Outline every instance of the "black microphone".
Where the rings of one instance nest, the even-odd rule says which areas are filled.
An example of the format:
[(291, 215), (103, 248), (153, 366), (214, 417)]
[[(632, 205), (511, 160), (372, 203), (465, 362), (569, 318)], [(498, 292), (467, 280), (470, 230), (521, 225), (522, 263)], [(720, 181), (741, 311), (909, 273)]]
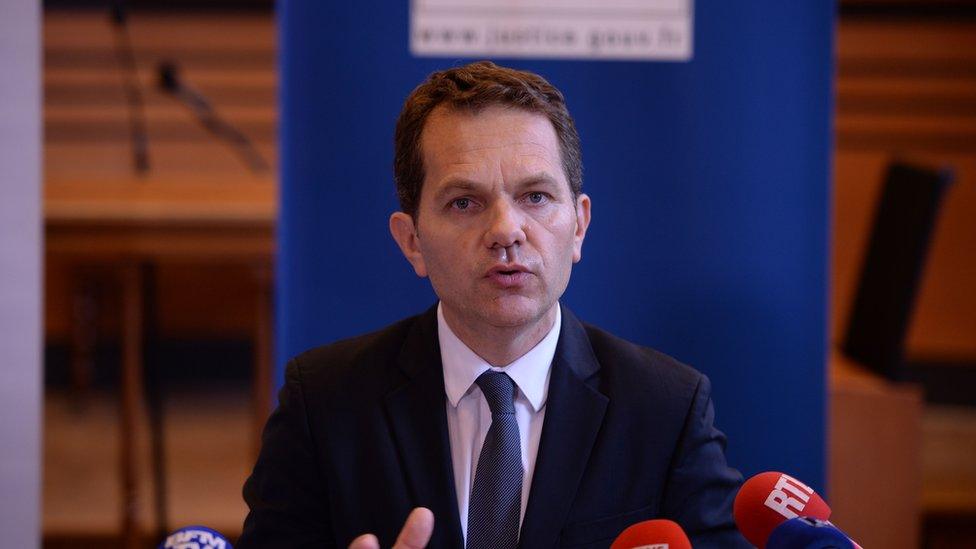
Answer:
[(242, 158), (252, 171), (256, 173), (262, 173), (270, 171), (270, 166), (246, 135), (221, 117), (204, 95), (184, 82), (181, 76), (179, 67), (175, 62), (165, 61), (158, 64), (158, 84), (161, 90), (173, 96), (187, 107), (202, 126), (215, 136), (229, 143)]
[(150, 165), (149, 158), (147, 128), (142, 89), (138, 77), (137, 64), (128, 29), (128, 15), (123, 0), (114, 0), (110, 6), (110, 18), (114, 32), (115, 50), (117, 61), (123, 74), (124, 81), (123, 89), (128, 107), (130, 137), (133, 149), (133, 167), (138, 174), (143, 175), (149, 171)]

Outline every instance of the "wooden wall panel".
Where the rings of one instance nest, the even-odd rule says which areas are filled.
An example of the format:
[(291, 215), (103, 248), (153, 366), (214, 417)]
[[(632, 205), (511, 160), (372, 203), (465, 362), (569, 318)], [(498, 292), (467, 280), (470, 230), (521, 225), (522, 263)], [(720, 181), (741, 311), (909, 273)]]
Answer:
[[(932, 20), (841, 18), (837, 32), (837, 63), (831, 282), (831, 334), (835, 345), (843, 336), (886, 167), (895, 160), (955, 169), (956, 181), (946, 194), (921, 285), (907, 341), (908, 358), (944, 359), (973, 362), (976, 358), (976, 178), (976, 19)], [(959, 411), (945, 418), (943, 409), (923, 408), (917, 388), (887, 382), (860, 372), (836, 351), (832, 360), (830, 459), (831, 494), (837, 521), (867, 546), (912, 546), (918, 537), (918, 523), (925, 514), (942, 513), (970, 517), (976, 510), (971, 479), (976, 477), (969, 441), (944, 435), (948, 432), (973, 432), (972, 412)], [(940, 538), (938, 532), (927, 531), (928, 542)], [(882, 492), (890, 505), (876, 505)], [(967, 529), (960, 539), (973, 534)]]
[[(129, 125), (131, 116), (125, 94), (126, 74), (119, 67), (117, 36), (105, 10), (71, 11), (47, 10), (44, 19), (44, 54), (45, 178), (49, 186), (71, 187), (76, 194), (91, 185), (93, 195), (120, 185), (140, 186), (147, 181), (201, 181), (224, 184), (231, 194), (236, 186), (275, 185), (277, 157), (276, 114), (275, 24), (271, 13), (189, 13), (131, 12), (129, 31), (143, 97), (150, 166), (148, 175), (134, 173)], [(248, 338), (253, 332), (255, 304), (254, 276), (246, 266), (164, 265), (158, 272), (159, 327), (164, 337), (195, 338)], [(178, 63), (184, 81), (207, 98), (223, 117), (247, 135), (271, 165), (270, 172), (252, 173), (234, 149), (205, 130), (186, 107), (158, 87), (158, 65), (166, 60)], [(68, 262), (48, 260), (46, 272), (46, 333), (49, 341), (66, 341), (69, 336), (75, 270)], [(113, 339), (118, 332), (117, 303), (110, 282), (102, 282), (98, 335)]]
[(976, 360), (976, 293), (970, 290), (976, 282), (976, 22), (949, 22), (840, 20), (837, 42), (838, 68), (837, 90), (832, 275), (832, 332), (835, 342), (842, 338), (885, 166), (895, 159), (954, 168), (957, 180), (946, 196), (907, 342), (910, 355)]

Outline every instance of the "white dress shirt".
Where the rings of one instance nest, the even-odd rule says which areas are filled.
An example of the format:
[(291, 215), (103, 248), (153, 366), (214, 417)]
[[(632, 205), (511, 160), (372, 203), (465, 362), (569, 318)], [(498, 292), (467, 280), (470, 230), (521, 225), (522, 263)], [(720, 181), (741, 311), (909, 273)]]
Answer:
[(439, 341), (447, 400), (447, 419), (462, 536), (466, 544), (469, 499), (481, 450), (491, 423), (491, 412), (486, 399), (475, 381), (486, 370), (505, 371), (513, 380), (518, 390), (514, 404), (520, 437), (523, 469), (524, 470), (521, 501), (520, 526), (525, 515), (543, 423), (551, 368), (561, 324), (561, 312), (558, 303), (556, 318), (550, 331), (539, 343), (524, 355), (505, 367), (493, 367), (474, 352), (456, 336), (446, 322), (439, 303), (437, 311)]

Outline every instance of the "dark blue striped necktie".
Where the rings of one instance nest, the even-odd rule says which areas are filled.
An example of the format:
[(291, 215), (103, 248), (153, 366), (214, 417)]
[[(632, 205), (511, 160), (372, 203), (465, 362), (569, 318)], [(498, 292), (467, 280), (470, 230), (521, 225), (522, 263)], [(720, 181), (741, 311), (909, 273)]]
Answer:
[(486, 371), (476, 381), (487, 401), (492, 413), (492, 421), (480, 453), (473, 485), (470, 495), (467, 522), (467, 549), (515, 549), (518, 541), (523, 474), (519, 429), (515, 414), (514, 403), (516, 389), (513, 380), (503, 372)]

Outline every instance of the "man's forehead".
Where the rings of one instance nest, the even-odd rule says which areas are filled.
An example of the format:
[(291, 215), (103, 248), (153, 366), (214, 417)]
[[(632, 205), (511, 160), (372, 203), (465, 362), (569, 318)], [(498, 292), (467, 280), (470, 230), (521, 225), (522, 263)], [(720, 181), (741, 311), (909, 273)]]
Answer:
[(538, 158), (545, 161), (557, 161), (560, 155), (558, 141), (550, 121), (543, 115), (522, 109), (494, 106), (476, 111), (450, 109), (439, 106), (429, 116), (421, 136), (421, 152), (426, 162), (457, 161), (469, 156), (480, 157), (486, 154), (514, 155)]

